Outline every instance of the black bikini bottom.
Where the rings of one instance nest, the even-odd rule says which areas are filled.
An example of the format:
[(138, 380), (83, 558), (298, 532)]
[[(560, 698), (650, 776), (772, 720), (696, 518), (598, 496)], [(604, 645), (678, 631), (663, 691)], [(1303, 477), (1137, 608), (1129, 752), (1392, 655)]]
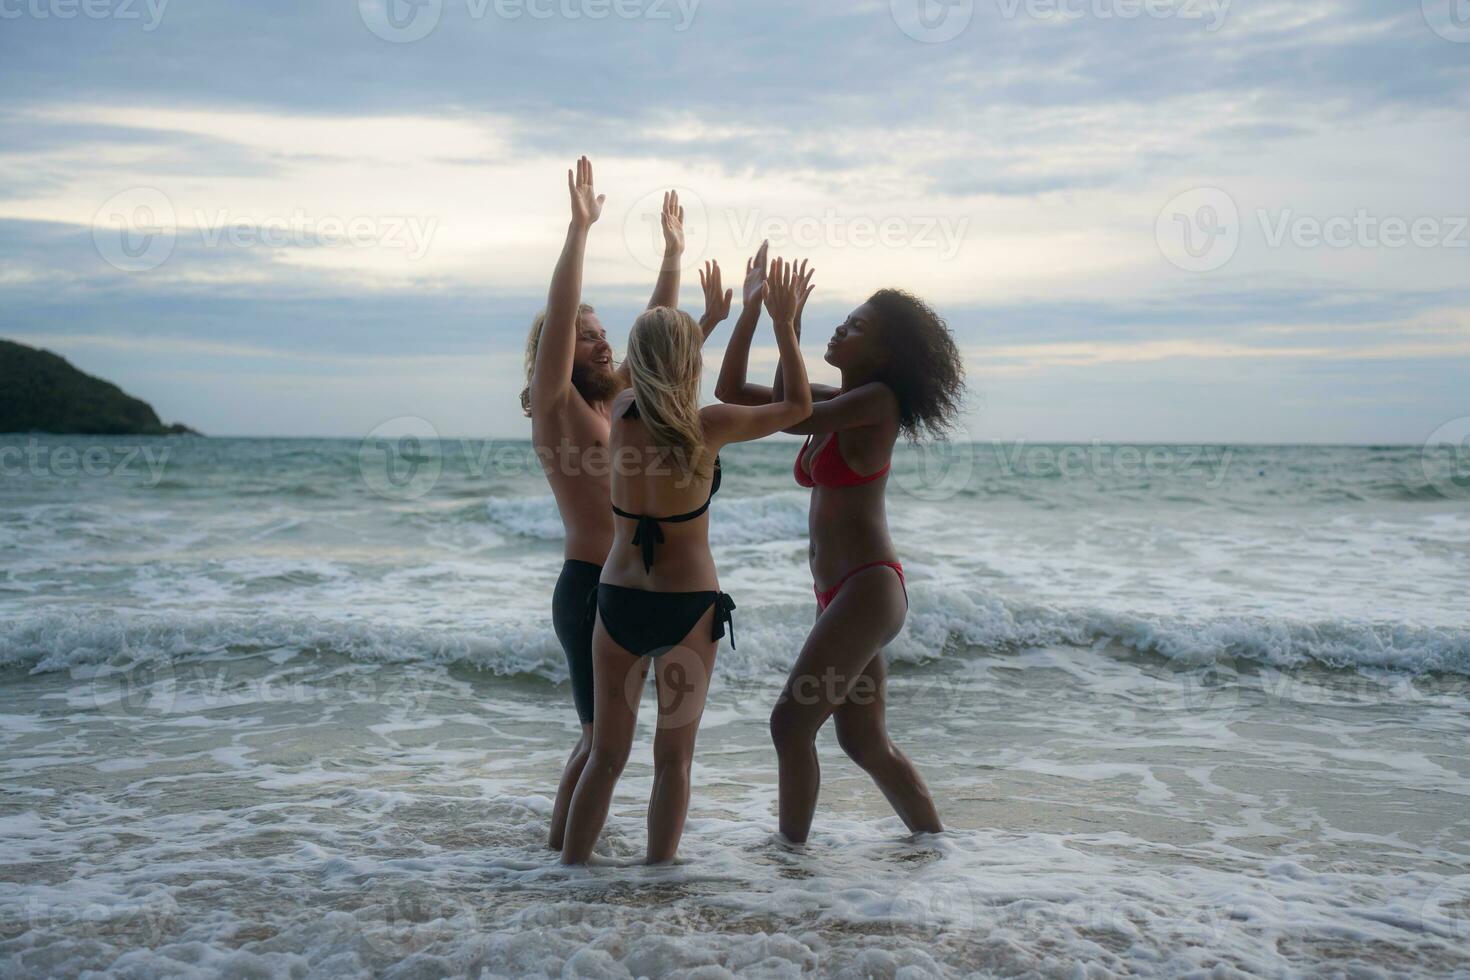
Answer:
[(729, 623), (732, 649), (734, 645), (732, 612), (736, 606), (728, 594), (715, 591), (685, 592), (656, 592), (601, 583), (598, 587), (597, 605), (604, 627), (611, 639), (636, 656), (658, 656), (678, 645), (712, 605), (716, 606), (711, 639), (718, 640), (724, 637)]

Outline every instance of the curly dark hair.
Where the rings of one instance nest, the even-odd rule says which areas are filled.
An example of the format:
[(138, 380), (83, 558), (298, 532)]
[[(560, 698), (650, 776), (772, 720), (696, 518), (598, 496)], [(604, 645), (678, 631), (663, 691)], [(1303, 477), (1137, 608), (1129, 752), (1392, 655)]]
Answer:
[(963, 361), (946, 322), (925, 302), (912, 294), (896, 289), (880, 289), (866, 301), (877, 312), (878, 340), (890, 355), (875, 379), (888, 385), (896, 395), (900, 413), (900, 430), (912, 441), (926, 434), (935, 438), (944, 438), (955, 425), (961, 410), (965, 386)]

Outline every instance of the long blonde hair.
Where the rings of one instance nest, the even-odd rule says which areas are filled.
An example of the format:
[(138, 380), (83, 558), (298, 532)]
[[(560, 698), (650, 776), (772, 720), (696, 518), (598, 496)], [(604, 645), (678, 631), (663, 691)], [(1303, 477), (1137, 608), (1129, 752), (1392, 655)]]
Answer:
[[(524, 356), (524, 366), (525, 385), (520, 396), (523, 412), (527, 417), (531, 417), (530, 390), (536, 362), (539, 344), (546, 320), (546, 310), (542, 309), (533, 319), (527, 338)], [(591, 305), (583, 303), (578, 306), (578, 321), (582, 315), (596, 313)]]
[(709, 473), (699, 412), (699, 398), (703, 335), (697, 323), (686, 312), (668, 307), (654, 307), (637, 317), (630, 333), (626, 358), (640, 417), (660, 447), (668, 450), (674, 461), (683, 471), (703, 477)]

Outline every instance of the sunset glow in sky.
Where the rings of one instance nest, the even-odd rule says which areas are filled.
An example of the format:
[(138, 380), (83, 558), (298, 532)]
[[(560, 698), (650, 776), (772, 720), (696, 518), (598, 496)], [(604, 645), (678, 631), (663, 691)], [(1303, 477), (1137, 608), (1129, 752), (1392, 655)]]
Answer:
[[(818, 288), (806, 317), (806, 348), (817, 377), (832, 380), (819, 355), (832, 326), (876, 287), (899, 286), (924, 295), (946, 315), (966, 353), (973, 390), (967, 426), (972, 439), (1413, 442), (1470, 409), (1470, 33), (1451, 3), (1288, 0), (886, 0), (858, 3), (691, 0), (376, 0), (332, 3), (0, 0), (0, 78), (7, 93), (0, 166), (0, 336), (52, 349), (209, 434), (359, 436), (393, 416), (422, 416), (445, 436), (525, 436), (516, 401), (524, 330), (543, 300), (567, 219), (565, 171), (579, 153), (592, 157), (607, 207), (590, 240), (586, 289), (618, 347), (654, 281), (654, 215), (662, 188), (680, 189), (691, 230), (682, 305), (699, 313), (698, 261), (718, 258), (732, 284), (763, 236), (778, 254), (813, 260)], [(775, 364), (769, 333), (753, 365)]]

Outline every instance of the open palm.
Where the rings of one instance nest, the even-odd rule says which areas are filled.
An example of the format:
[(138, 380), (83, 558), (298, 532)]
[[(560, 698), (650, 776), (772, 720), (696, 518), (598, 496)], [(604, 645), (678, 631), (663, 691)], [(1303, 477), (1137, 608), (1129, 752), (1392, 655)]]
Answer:
[(707, 325), (712, 326), (726, 319), (730, 312), (733, 290), (723, 288), (720, 269), (717, 261), (707, 261), (699, 273), (701, 286), (705, 296), (706, 309), (703, 320)]
[(682, 255), (685, 246), (684, 219), (684, 208), (680, 205), (677, 191), (665, 192), (661, 214), (661, 225), (665, 242), (666, 253)]
[(779, 324), (793, 324), (797, 309), (799, 299), (797, 274), (794, 265), (779, 258), (771, 260), (767, 278), (765, 297), (765, 306), (773, 321)]
[(760, 305), (765, 295), (766, 283), (768, 241), (763, 241), (754, 257), (747, 261), (746, 274), (742, 297), (745, 306)]
[(585, 155), (578, 160), (575, 171), (568, 170), (568, 178), (573, 222), (581, 227), (588, 227), (599, 219), (606, 196), (595, 194), (592, 165)]

